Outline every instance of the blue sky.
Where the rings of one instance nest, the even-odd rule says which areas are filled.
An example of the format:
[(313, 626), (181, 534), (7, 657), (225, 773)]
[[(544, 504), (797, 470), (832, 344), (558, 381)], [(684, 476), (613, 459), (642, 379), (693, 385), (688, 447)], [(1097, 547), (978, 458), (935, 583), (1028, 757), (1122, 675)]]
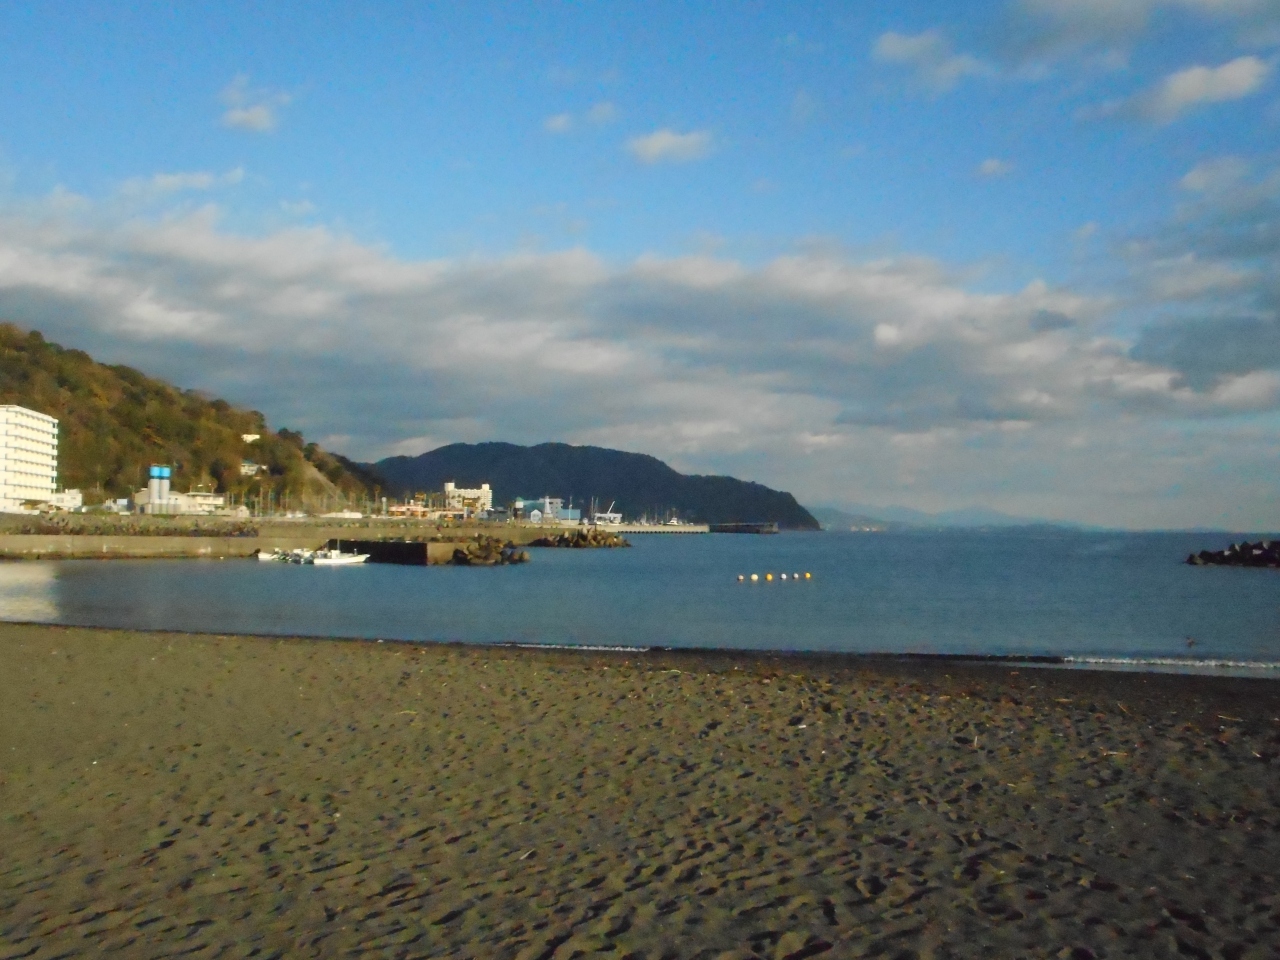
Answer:
[(936, 510), (977, 504), (1018, 513), (1125, 526), (1280, 527), (1274, 460), (1280, 449), (1280, 136), (1280, 4), (1272, 0), (1006, 0), (971, 4), (696, 4), (38, 4), (0, 10), (0, 314), (62, 342), (251, 405), (341, 452), (367, 459), (458, 440), (590, 442), (653, 453), (688, 471), (732, 473), (793, 490), (807, 504), (900, 504)]

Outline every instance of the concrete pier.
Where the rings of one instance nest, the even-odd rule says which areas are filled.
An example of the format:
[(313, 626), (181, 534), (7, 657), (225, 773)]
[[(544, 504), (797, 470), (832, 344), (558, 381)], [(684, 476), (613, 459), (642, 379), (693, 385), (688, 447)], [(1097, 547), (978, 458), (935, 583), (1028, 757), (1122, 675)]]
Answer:
[(624, 524), (614, 525), (601, 525), (601, 529), (618, 533), (641, 534), (705, 534), (711, 532), (710, 527), (705, 524), (684, 524), (676, 525), (654, 524)]
[(344, 552), (369, 554), (369, 562), (403, 565), (439, 565), (449, 563), (455, 550), (463, 544), (452, 542), (429, 542), (394, 540), (366, 540), (330, 539), (327, 544), (330, 549), (340, 549)]

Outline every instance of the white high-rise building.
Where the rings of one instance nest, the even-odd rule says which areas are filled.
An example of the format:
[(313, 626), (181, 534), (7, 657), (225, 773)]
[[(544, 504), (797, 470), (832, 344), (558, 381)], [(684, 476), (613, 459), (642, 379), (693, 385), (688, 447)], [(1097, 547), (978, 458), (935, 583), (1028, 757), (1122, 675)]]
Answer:
[(10, 512), (22, 510), (25, 501), (47, 502), (53, 496), (56, 488), (58, 449), (58, 419), (17, 405), (0, 405), (0, 510)]
[(492, 511), (492, 491), (488, 483), (484, 483), (478, 488), (459, 488), (451, 481), (444, 484), (444, 496), (447, 510), (464, 510), (472, 515)]

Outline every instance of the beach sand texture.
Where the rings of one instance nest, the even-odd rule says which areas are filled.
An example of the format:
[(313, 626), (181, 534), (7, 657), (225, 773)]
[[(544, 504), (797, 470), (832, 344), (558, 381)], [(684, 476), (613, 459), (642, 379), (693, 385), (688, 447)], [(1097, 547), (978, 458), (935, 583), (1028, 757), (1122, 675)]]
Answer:
[(1264, 681), (1156, 677), (986, 666), (755, 656), (590, 653), (180, 635), (2, 625), (0, 637), (0, 957), (168, 957), (798, 958), (815, 957), (1276, 957), (1280, 950), (1280, 684)]

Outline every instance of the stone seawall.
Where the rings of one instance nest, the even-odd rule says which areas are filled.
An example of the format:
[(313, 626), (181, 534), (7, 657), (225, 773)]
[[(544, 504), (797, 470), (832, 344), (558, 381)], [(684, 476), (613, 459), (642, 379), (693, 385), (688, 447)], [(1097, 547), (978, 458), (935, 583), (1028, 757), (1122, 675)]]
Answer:
[(243, 537), (121, 536), (67, 535), (0, 535), (0, 558), (14, 559), (65, 558), (150, 558), (164, 557), (217, 558), (248, 557), (260, 549), (266, 551), (274, 549), (291, 550), (297, 548), (313, 549), (324, 544), (325, 538), (312, 533), (308, 535)]

